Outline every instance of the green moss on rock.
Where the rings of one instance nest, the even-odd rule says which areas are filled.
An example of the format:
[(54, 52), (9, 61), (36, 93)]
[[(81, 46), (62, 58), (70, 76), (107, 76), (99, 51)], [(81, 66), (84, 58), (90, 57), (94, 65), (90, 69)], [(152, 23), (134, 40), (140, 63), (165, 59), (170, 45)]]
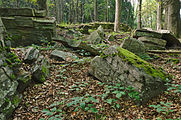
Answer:
[[(123, 61), (136, 67), (141, 70), (143, 70), (148, 74), (156, 78), (159, 77), (164, 80), (166, 81), (166, 78), (169, 76), (165, 74), (161, 68), (157, 69), (154, 68), (153, 65), (152, 65), (149, 63), (145, 61), (133, 53), (125, 49), (118, 47), (117, 49), (118, 53), (112, 54), (112, 56), (116, 56), (117, 55), (122, 58)], [(102, 55), (102, 57), (106, 57), (110, 55)]]

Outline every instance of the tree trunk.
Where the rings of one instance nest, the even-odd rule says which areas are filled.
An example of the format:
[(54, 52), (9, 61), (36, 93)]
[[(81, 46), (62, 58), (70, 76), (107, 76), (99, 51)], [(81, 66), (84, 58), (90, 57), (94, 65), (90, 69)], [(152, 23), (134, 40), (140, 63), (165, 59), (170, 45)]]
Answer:
[(84, 4), (81, 0), (80, 2), (80, 20), (82, 24), (83, 22), (83, 17), (84, 13), (83, 15), (84, 8)]
[(137, 21), (137, 29), (141, 29), (141, 12), (142, 0), (138, 0), (139, 4), (138, 2), (138, 8)]
[(79, 0), (77, 0), (76, 3), (76, 12), (75, 13), (76, 23), (79, 22)]
[(105, 10), (104, 21), (107, 22), (107, 0), (105, 0)]
[(20, 0), (17, 0), (17, 8), (21, 7), (20, 6)]
[(97, 0), (94, 0), (94, 21), (97, 21)]
[(60, 21), (60, 0), (56, 0), (56, 14), (57, 22), (59, 25)]
[(164, 23), (165, 21), (164, 28), (166, 31), (168, 27), (167, 28), (168, 24), (168, 5), (165, 5), (165, 19)]
[(116, 0), (116, 4), (115, 15), (115, 20), (114, 31), (117, 32), (119, 31), (120, 21), (120, 16), (121, 10), (120, 12), (121, 4), (120, 6), (121, 0)]
[(161, 30), (161, 26), (162, 16), (162, 0), (157, 0), (157, 30)]
[(60, 0), (60, 22), (61, 24), (64, 20), (64, 0)]
[(72, 5), (71, 7), (72, 3), (72, 0), (69, 2), (69, 12), (68, 23), (71, 23), (72, 11)]
[(180, 1), (178, 0), (172, 0), (168, 5), (168, 30), (169, 30), (173, 33), (178, 37), (179, 35), (179, 28), (180, 14)]
[(107, 16), (106, 14), (107, 18), (107, 22), (109, 22), (109, 0), (107, 0)]

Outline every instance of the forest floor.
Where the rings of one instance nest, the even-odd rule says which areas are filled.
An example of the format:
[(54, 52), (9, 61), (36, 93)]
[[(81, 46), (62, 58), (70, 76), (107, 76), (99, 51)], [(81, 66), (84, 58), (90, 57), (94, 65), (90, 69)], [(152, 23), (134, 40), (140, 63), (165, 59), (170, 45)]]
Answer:
[[(116, 100), (115, 95), (108, 93), (105, 98), (100, 95), (105, 95), (108, 86), (107, 86), (88, 74), (90, 63), (90, 58), (82, 57), (79, 60), (67, 63), (68, 62), (60, 62), (53, 59), (49, 57), (51, 50), (49, 51), (41, 51), (49, 59), (51, 67), (50, 70), (51, 73), (49, 78), (42, 84), (35, 84), (27, 88), (23, 94), (23, 99), (21, 103), (14, 113), (13, 120), (73, 120), (113, 120), (126, 120), (147, 119), (151, 120), (156, 119), (161, 120), (170, 119), (181, 120), (181, 96), (180, 91), (175, 90), (181, 83), (181, 54), (174, 55), (162, 54), (156, 54), (160, 57), (151, 61), (152, 64), (157, 67), (162, 67), (165, 71), (169, 73), (173, 76), (173, 80), (169, 83), (172, 87), (161, 95), (148, 102), (147, 104), (141, 106), (137, 105), (129, 99), (122, 97)], [(84, 102), (83, 99), (85, 98), (90, 98), (90, 101)], [(155, 105), (156, 107), (154, 108), (148, 105)], [(104, 98), (107, 102), (103, 101)], [(82, 99), (78, 99), (82, 97)]]

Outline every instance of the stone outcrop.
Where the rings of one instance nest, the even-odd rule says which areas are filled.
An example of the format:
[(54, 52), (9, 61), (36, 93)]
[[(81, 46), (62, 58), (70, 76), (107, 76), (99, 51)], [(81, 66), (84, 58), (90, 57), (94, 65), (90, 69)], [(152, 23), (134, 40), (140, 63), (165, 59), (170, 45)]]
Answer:
[(126, 87), (130, 86), (134, 88), (138, 92), (139, 92), (140, 99), (139, 103), (144, 103), (151, 99), (152, 98), (157, 96), (165, 90), (166, 90), (166, 84), (165, 86), (167, 75), (161, 70), (155, 69), (152, 65), (143, 60), (134, 54), (122, 48), (113, 46), (104, 51), (102, 56), (97, 56), (93, 59), (91, 63), (90, 74), (94, 76), (99, 80), (107, 84), (121, 84)]
[[(31, 77), (29, 77), (25, 79), (20, 79), (24, 77), (22, 72), (20, 72), (20, 66), (21, 62), (20, 61), (15, 54), (11, 53), (9, 49), (9, 48), (6, 47), (4, 43), (4, 39), (2, 39), (3, 38), (4, 38), (3, 34), (0, 34), (0, 36), (2, 36), (0, 41), (0, 119), (3, 120), (7, 120), (7, 118), (11, 116), (12, 113), (19, 104), (21, 101), (22, 97), (21, 90), (25, 88), (24, 85), (27, 83), (25, 82), (31, 81)], [(2, 27), (0, 27), (3, 33)]]
[[(133, 36), (135, 38), (142, 40), (145, 44), (146, 48), (150, 50), (157, 49), (155, 50), (160, 49), (158, 50), (163, 49), (181, 49), (181, 44), (179, 40), (173, 35), (172, 34), (171, 32), (167, 30), (155, 31), (148, 30), (144, 29), (139, 29), (141, 30), (136, 30)], [(145, 38), (140, 38), (140, 37), (144, 37)], [(166, 44), (165, 46), (165, 42), (166, 40)]]
[(70, 61), (77, 59), (75, 58), (79, 58), (74, 54), (69, 52), (66, 52), (58, 50), (55, 50), (51, 52), (51, 58), (53, 58), (59, 61), (63, 61), (72, 62)]
[(166, 47), (167, 41), (162, 39), (155, 38), (149, 37), (139, 37), (138, 40), (142, 41), (144, 44), (147, 50), (162, 50), (166, 49)]
[[(31, 66), (31, 70), (25, 70), (22, 65), (22, 61), (13, 53), (9, 50), (11, 49), (7, 47), (6, 44), (3, 39), (1, 39), (0, 42), (0, 120), (7, 120), (12, 114), (16, 107), (18, 107), (18, 106), (22, 99), (22, 93), (26, 87), (28, 87), (32, 82), (33, 81), (44, 82), (46, 77), (47, 77), (49, 72), (48, 69), (49, 69), (47, 60), (46, 60), (44, 56), (43, 58), (40, 54), (41, 58), (39, 57), (38, 56), (37, 60), (33, 60), (30, 66)], [(27, 59), (32, 60), (31, 57), (27, 57)], [(31, 52), (33, 56), (35, 54)], [(4, 36), (0, 38), (5, 38), (6, 39)], [(1, 33), (0, 36), (2, 35)], [(1, 26), (0, 28), (1, 30)], [(37, 77), (38, 75), (38, 79)]]
[(99, 50), (98, 50), (91, 45), (93, 44), (89, 44), (87, 41), (83, 41), (79, 38), (81, 38), (81, 33), (78, 32), (73, 30), (69, 30), (64, 34), (57, 36), (59, 37), (54, 37), (53, 40), (57, 42), (62, 43), (65, 47), (72, 48), (75, 50), (85, 50), (86, 52), (90, 52), (91, 55), (97, 55), (99, 54)]
[(92, 44), (99, 44), (103, 42), (104, 38), (104, 31), (102, 27), (103, 26), (99, 26), (99, 28), (93, 32), (88, 36), (86, 41), (87, 41)]
[[(93, 23), (83, 24), (77, 25), (63, 26), (65, 25), (61, 26), (62, 25), (58, 26), (62, 29), (78, 29), (81, 33), (86, 34), (90, 34), (89, 31), (89, 29), (94, 29), (94, 30), (98, 29), (99, 26), (102, 26), (104, 30), (109, 31), (114, 31), (114, 23), (108, 22), (91, 22)], [(122, 31), (126, 32), (131, 31), (131, 29), (128, 25), (124, 24), (120, 24), (120, 31)]]
[(25, 56), (23, 62), (31, 66), (30, 72), (32, 76), (32, 78), (35, 82), (40, 83), (41, 83), (45, 82), (46, 78), (49, 76), (49, 63), (47, 59), (38, 52), (40, 51), (32, 47), (29, 48), (26, 50), (25, 50), (24, 54)]
[(38, 59), (39, 55), (39, 50), (36, 49), (32, 47), (31, 47), (27, 49), (25, 53), (24, 61), (25, 63), (29, 63), (30, 64), (34, 62)]
[(149, 57), (147, 53), (146, 54), (146, 49), (143, 42), (140, 41), (134, 38), (129, 38), (127, 39), (126, 39), (122, 42), (121, 47), (128, 50), (129, 51), (133, 53), (142, 58)]
[(56, 26), (55, 19), (46, 17), (45, 18), (46, 12), (45, 10), (39, 11), (29, 8), (0, 8), (0, 17), (2, 17), (2, 21), (9, 35), (12, 40), (12, 47), (25, 46), (27, 46), (33, 44), (40, 44), (44, 41), (51, 41), (52, 39), (52, 37), (56, 36)]
[(45, 56), (40, 55), (37, 60), (33, 65), (32, 70), (31, 68), (32, 78), (33, 80), (38, 83), (42, 83), (46, 81), (46, 79), (49, 75), (49, 66), (50, 68), (48, 60), (45, 58), (43, 57)]
[(36, 10), (31, 8), (0, 8), (0, 16), (3, 17), (10, 17), (19, 16), (34, 17), (45, 17), (46, 15), (46, 11), (45, 10), (41, 10), (40, 12), (40, 10)]

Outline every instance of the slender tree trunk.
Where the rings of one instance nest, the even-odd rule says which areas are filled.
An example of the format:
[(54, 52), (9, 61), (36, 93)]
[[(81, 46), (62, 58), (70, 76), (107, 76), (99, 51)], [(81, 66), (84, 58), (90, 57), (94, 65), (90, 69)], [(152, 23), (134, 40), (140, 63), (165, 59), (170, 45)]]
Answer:
[(69, 12), (68, 23), (71, 23), (72, 12), (71, 8), (72, 10), (71, 4), (72, 6), (72, 0), (69, 2)]
[(107, 0), (105, 0), (105, 10), (104, 21), (107, 22)]
[(120, 6), (121, 0), (116, 0), (116, 5), (115, 14), (115, 18), (114, 31), (117, 32), (119, 31), (120, 21), (120, 13), (121, 13), (120, 9), (121, 5)]
[(61, 7), (60, 12), (60, 23), (64, 22), (64, 0), (60, 0), (60, 9)]
[(17, 0), (17, 8), (21, 7), (20, 6), (20, 0)]
[(161, 30), (161, 26), (162, 16), (162, 0), (157, 0), (157, 30)]
[(94, 21), (97, 21), (97, 0), (94, 0)]
[(82, 1), (80, 1), (80, 20), (83, 24), (83, 6), (84, 6)]
[(76, 22), (79, 22), (79, 0), (77, 0), (76, 3)]
[(107, 22), (109, 22), (109, 0), (107, 0), (107, 16), (106, 14), (107, 18)]
[(178, 0), (175, 0), (171, 1), (168, 5), (168, 30), (169, 30), (173, 33), (178, 37), (179, 33), (179, 29), (180, 15), (180, 1)]
[(165, 19), (164, 23), (165, 21), (164, 28), (166, 31), (168, 27), (167, 28), (168, 24), (168, 5), (165, 5)]
[(60, 0), (56, 0), (56, 16), (57, 22), (59, 25), (60, 21)]
[(137, 22), (137, 29), (141, 29), (141, 12), (142, 0), (137, 0), (139, 1), (138, 5), (138, 9)]

